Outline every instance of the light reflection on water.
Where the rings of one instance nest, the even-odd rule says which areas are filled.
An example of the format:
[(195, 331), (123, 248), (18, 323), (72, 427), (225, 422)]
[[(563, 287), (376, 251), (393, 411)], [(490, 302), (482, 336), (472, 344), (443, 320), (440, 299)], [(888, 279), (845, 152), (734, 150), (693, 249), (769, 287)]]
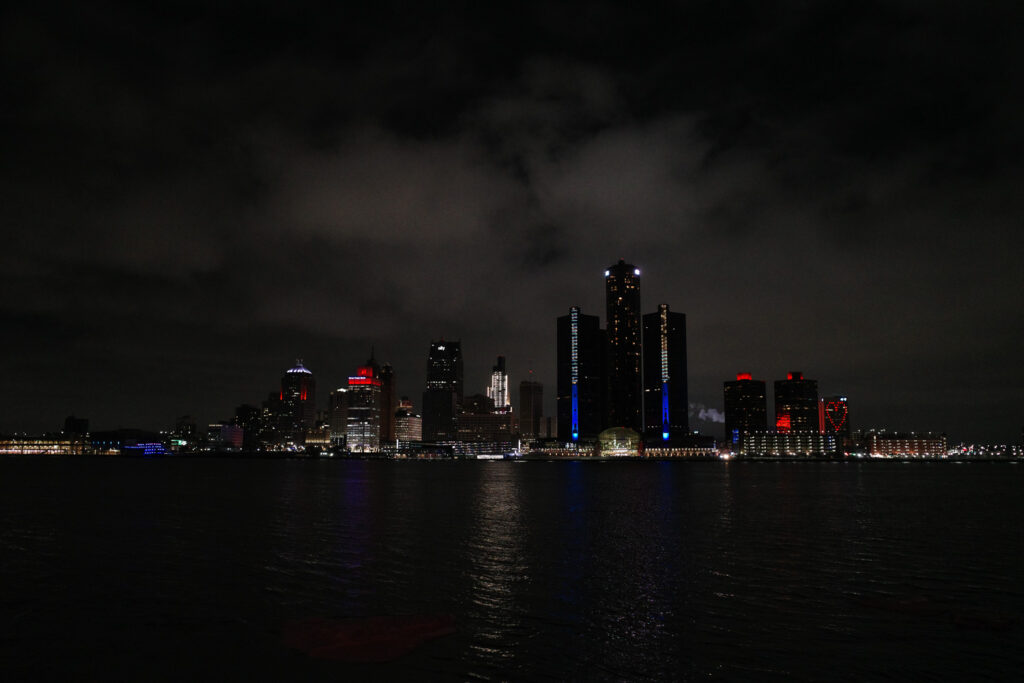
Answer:
[[(350, 677), (485, 679), (751, 679), (1004, 678), (1024, 665), (1020, 651), (1024, 542), (1024, 469), (998, 465), (769, 463), (543, 462), (534, 463), (186, 460), (8, 459), (0, 461), (0, 655), (12, 678), (164, 679), (205, 676), (322, 680)], [(389, 614), (454, 614), (458, 633), (424, 645), (395, 663), (357, 666), (317, 661), (280, 645), (281, 623), (312, 616), (343, 618)]]

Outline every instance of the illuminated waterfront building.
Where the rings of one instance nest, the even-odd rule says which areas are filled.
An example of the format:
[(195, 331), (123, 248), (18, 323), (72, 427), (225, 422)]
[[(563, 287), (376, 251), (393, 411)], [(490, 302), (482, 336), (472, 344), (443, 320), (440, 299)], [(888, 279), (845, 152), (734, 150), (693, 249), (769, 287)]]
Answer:
[(831, 457), (836, 454), (836, 442), (835, 437), (815, 431), (787, 431), (749, 432), (743, 435), (739, 453), (744, 456), (753, 457), (812, 457), (816, 458)]
[(802, 372), (794, 371), (787, 374), (787, 379), (774, 381), (775, 398), (775, 430), (780, 433), (791, 432), (820, 432), (817, 384), (816, 380), (804, 379)]
[(347, 451), (360, 453), (380, 451), (380, 405), (381, 379), (375, 376), (374, 367), (367, 365), (358, 369), (356, 375), (348, 377), (346, 441)]
[(450, 441), (454, 441), (456, 437), (456, 420), (463, 403), (463, 365), (460, 341), (441, 341), (431, 342), (428, 357), (426, 387), (423, 397), (423, 441), (432, 443)]
[(846, 445), (850, 444), (851, 436), (848, 402), (845, 396), (822, 397), (819, 401), (819, 423), (823, 433), (835, 436), (837, 440), (837, 444)]
[(493, 411), (502, 413), (511, 411), (511, 406), (508, 382), (508, 377), (505, 366), (505, 357), (499, 355), (492, 369), (490, 385), (487, 390), (487, 396), (492, 399), (494, 406)]
[(643, 373), (644, 377), (643, 406), (645, 433), (645, 443), (649, 445), (660, 444), (688, 435), (688, 405), (685, 314), (670, 312), (668, 304), (659, 304), (657, 312), (643, 316)]
[(521, 435), (525, 438), (531, 439), (539, 436), (541, 429), (540, 421), (543, 414), (543, 384), (532, 380), (525, 380), (520, 383), (519, 395), (520, 409), (519, 414)]
[(750, 373), (738, 373), (735, 381), (724, 382), (724, 397), (725, 441), (735, 452), (741, 448), (744, 436), (749, 433), (767, 431), (766, 386), (764, 381), (754, 380)]
[(879, 458), (893, 457), (910, 458), (945, 457), (949, 451), (947, 438), (945, 434), (938, 435), (930, 433), (900, 433), (870, 432), (866, 435), (867, 451), (869, 456)]
[(277, 429), (279, 437), (299, 443), (303, 443), (306, 430), (314, 425), (316, 409), (315, 404), (315, 382), (312, 372), (303, 366), (302, 359), (297, 359), (295, 367), (287, 370), (281, 380), (280, 400)]
[(412, 401), (406, 397), (402, 397), (395, 415), (395, 422), (396, 438), (400, 444), (418, 443), (422, 441), (422, 418), (419, 414), (415, 413)]
[(224, 449), (241, 450), (244, 442), (244, 429), (239, 425), (226, 422), (213, 423), (208, 425), (207, 434), (207, 440), (210, 446), (216, 449)]
[(639, 432), (643, 432), (642, 405), (642, 385), (641, 364), (642, 348), (640, 270), (620, 259), (617, 264), (610, 266), (605, 272), (607, 332), (607, 425), (611, 427), (626, 427)]
[(607, 389), (607, 380), (605, 374), (607, 356), (605, 331), (601, 331), (598, 316), (583, 315), (579, 307), (573, 306), (568, 314), (557, 319), (557, 427), (558, 439), (564, 442), (575, 442), (594, 438), (603, 430), (606, 412), (605, 393)]

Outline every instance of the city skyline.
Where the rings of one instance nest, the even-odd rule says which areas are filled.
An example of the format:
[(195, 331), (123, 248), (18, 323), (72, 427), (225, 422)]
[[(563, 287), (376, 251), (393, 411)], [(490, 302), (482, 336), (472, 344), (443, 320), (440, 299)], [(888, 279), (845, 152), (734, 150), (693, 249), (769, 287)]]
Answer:
[(722, 384), (744, 371), (772, 384), (793, 367), (818, 380), (819, 396), (848, 396), (855, 423), (906, 431), (946, 431), (952, 439), (1016, 443), (1024, 423), (1024, 366), (1018, 360), (1024, 332), (1022, 248), (1024, 115), (1016, 74), (1024, 64), (1024, 49), (1013, 33), (1024, 7), (996, 4), (967, 8), (908, 3), (684, 3), (645, 12), (605, 3), (488, 5), (456, 12), (386, 5), (357, 9), (324, 3), (236, 8), (29, 6), (4, 10), (0, 73), (9, 94), (0, 124), (7, 143), (0, 165), (0, 222), (9, 236), (0, 255), (1, 432), (53, 430), (70, 414), (86, 416), (96, 427), (164, 428), (184, 412), (206, 421), (228, 418), (234, 406), (265, 395), (291, 360), (301, 355), (318, 376), (320, 408), (371, 349), (395, 367), (398, 394), (419, 398), (425, 379), (423, 348), (441, 337), (464, 340), (466, 394), (484, 391), (497, 354), (506, 357), (512, 394), (529, 373), (546, 386), (544, 415), (555, 415), (555, 320), (574, 305), (604, 321), (603, 270), (621, 258), (643, 270), (646, 308), (663, 301), (686, 317), (689, 400), (696, 408), (691, 427), (717, 436), (723, 427), (698, 417), (722, 410)]

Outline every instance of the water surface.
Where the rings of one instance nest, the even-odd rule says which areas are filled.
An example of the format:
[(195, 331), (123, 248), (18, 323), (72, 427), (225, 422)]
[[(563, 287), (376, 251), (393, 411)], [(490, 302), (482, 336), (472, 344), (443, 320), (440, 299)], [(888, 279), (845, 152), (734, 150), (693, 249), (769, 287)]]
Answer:
[[(177, 680), (188, 677), (319, 680), (353, 677), (550, 680), (616, 679), (818, 680), (1008, 678), (1021, 669), (1024, 595), (1024, 468), (1007, 463), (535, 462), (401, 462), (208, 459), (6, 458), (0, 460), (0, 653), (6, 678)], [(388, 664), (353, 664), (318, 660), (283, 646), (280, 632), (288, 621), (315, 616), (340, 618), (397, 615), (454, 614), (458, 630)]]

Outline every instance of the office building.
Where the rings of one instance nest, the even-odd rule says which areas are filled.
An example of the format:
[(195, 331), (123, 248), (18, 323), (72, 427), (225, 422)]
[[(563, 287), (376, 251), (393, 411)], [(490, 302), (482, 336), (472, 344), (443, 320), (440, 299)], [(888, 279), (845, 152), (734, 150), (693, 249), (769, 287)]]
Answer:
[(751, 432), (744, 434), (739, 452), (743, 456), (751, 457), (814, 458), (830, 458), (836, 455), (836, 442), (835, 437), (815, 431), (787, 431)]
[(689, 435), (685, 314), (670, 312), (668, 304), (659, 304), (657, 312), (643, 316), (643, 407), (645, 444), (664, 444)]
[(617, 264), (610, 266), (605, 272), (607, 327), (607, 421), (608, 427), (626, 427), (639, 432), (643, 432), (642, 405), (642, 377), (641, 373), (642, 349), (640, 269), (620, 259)]
[(461, 444), (481, 443), (502, 444), (502, 448), (479, 450), (481, 449), (457, 450), (457, 452), (510, 452), (513, 439), (514, 427), (513, 414), (509, 411), (500, 411), (495, 408), (493, 400), (487, 395), (476, 394), (465, 398), (463, 410), (459, 416), (457, 441)]
[(367, 365), (358, 369), (356, 375), (349, 377), (346, 396), (347, 404), (346, 444), (348, 451), (362, 453), (380, 451), (380, 407), (381, 379), (375, 375), (374, 367)]
[(395, 413), (398, 407), (398, 401), (395, 374), (392, 365), (385, 362), (380, 368), (379, 377), (381, 381), (380, 404), (381, 421), (380, 426), (380, 443), (393, 443), (396, 438), (394, 419)]
[(412, 402), (408, 397), (402, 397), (395, 414), (395, 428), (397, 441), (401, 444), (417, 443), (422, 441), (422, 417), (415, 412)]
[(903, 433), (869, 432), (866, 436), (868, 456), (875, 458), (921, 458), (946, 457), (949, 451), (947, 438), (945, 434), (922, 433)]
[(348, 386), (337, 388), (330, 393), (327, 419), (328, 425), (330, 442), (332, 446), (341, 447), (345, 446), (347, 431), (348, 409)]
[(505, 357), (499, 355), (495, 364), (492, 369), (490, 384), (487, 390), (487, 396), (492, 399), (494, 406), (494, 411), (503, 413), (507, 412), (511, 412), (511, 406), (508, 379), (505, 366)]
[(605, 370), (607, 366), (607, 352), (606, 333), (600, 329), (598, 316), (583, 315), (579, 307), (573, 306), (568, 314), (557, 319), (557, 419), (558, 439), (564, 442), (576, 442), (594, 439), (604, 428), (606, 412), (605, 393), (607, 389)]
[(750, 433), (767, 431), (766, 384), (761, 380), (753, 380), (751, 373), (738, 373), (735, 381), (724, 382), (724, 395), (725, 443), (736, 452), (740, 451), (745, 435)]
[(802, 372), (794, 371), (787, 374), (787, 379), (774, 381), (775, 399), (775, 430), (781, 433), (790, 432), (821, 432), (821, 427), (819, 423), (817, 381), (804, 378)]
[(295, 367), (286, 371), (281, 380), (281, 386), (277, 430), (281, 440), (303, 443), (306, 430), (314, 425), (316, 409), (315, 404), (315, 382), (313, 373), (304, 366), (301, 359), (297, 359)]
[(442, 341), (431, 342), (428, 356), (426, 390), (423, 396), (423, 441), (433, 443), (454, 441), (457, 436), (457, 417), (462, 408), (463, 396), (463, 365), (460, 341)]
[(540, 421), (543, 414), (543, 384), (532, 380), (525, 380), (520, 383), (519, 397), (520, 405), (519, 417), (520, 423), (520, 432), (523, 438), (531, 439), (537, 438), (540, 432)]

